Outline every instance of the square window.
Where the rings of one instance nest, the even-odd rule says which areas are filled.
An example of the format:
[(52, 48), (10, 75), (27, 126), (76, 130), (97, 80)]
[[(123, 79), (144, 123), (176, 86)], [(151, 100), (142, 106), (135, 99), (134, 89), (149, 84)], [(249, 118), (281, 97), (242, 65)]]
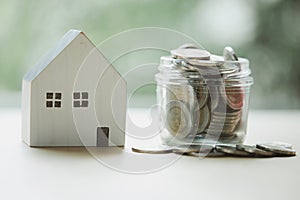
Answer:
[(73, 95), (73, 99), (80, 99), (80, 93), (78, 92), (74, 92)]
[(73, 107), (81, 107), (80, 102), (81, 101), (73, 101)]
[(55, 99), (62, 99), (62, 93), (55, 93)]
[(54, 103), (55, 107), (61, 107), (61, 101), (55, 101), (55, 105)]
[(46, 101), (46, 106), (47, 108), (52, 107), (53, 107), (53, 102), (51, 101)]
[(88, 99), (88, 92), (82, 92), (82, 99)]
[(46, 95), (46, 99), (53, 99), (53, 93), (51, 92), (47, 92)]
[(88, 107), (88, 101), (82, 101), (82, 102), (81, 106), (84, 107)]

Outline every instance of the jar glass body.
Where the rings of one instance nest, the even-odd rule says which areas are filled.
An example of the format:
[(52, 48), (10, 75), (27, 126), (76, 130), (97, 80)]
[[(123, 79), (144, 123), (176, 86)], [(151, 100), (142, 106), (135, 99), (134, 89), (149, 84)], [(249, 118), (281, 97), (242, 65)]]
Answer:
[(159, 72), (155, 77), (157, 84), (157, 102), (159, 110), (161, 137), (164, 144), (171, 145), (184, 145), (208, 143), (242, 143), (246, 137), (250, 87), (253, 81), (249, 67), (249, 63), (247, 59), (237, 62), (223, 62), (204, 64), (209, 67), (209, 71), (213, 69), (217, 73), (206, 75), (207, 68), (197, 69), (184, 66), (180, 63), (180, 60), (175, 60), (171, 58), (162, 57)]

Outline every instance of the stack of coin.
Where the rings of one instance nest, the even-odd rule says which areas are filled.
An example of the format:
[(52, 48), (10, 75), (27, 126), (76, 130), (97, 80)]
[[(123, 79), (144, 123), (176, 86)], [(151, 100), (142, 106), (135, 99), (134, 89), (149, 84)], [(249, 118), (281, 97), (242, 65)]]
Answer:
[(222, 113), (223, 112), (213, 111), (212, 113), (212, 117), (211, 122), (209, 128), (212, 133), (221, 133), (221, 137), (230, 137), (234, 136), (234, 132), (236, 128), (240, 121), (241, 117), (241, 110), (238, 110), (238, 111)]

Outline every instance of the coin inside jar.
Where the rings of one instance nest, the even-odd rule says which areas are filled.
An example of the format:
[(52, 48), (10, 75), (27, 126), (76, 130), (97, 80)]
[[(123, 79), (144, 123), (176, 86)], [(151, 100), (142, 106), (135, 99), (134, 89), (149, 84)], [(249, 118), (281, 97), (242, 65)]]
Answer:
[(189, 131), (191, 130), (192, 125), (191, 119), (191, 115), (189, 110), (183, 101), (172, 101), (170, 102), (169, 102), (167, 111), (166, 115), (167, 121), (166, 120), (167, 125), (168, 126), (166, 126), (170, 133), (177, 138), (184, 138), (189, 135)]
[(197, 104), (198, 102), (198, 106), (200, 109), (204, 107), (203, 106), (207, 103), (208, 97), (208, 91), (207, 87), (203, 86), (199, 86), (201, 87), (195, 87), (194, 90), (196, 96), (198, 101)]
[(177, 49), (197, 49), (199, 48), (195, 45), (190, 43), (187, 43), (182, 45)]
[(223, 51), (223, 56), (225, 60), (239, 61), (238, 60), (238, 58), (232, 47), (225, 47)]
[(244, 94), (241, 88), (237, 88), (233, 91), (229, 90), (231, 89), (226, 89), (226, 95), (228, 104), (230, 107), (231, 108), (235, 110), (238, 110), (242, 108), (244, 104)]
[(210, 53), (207, 51), (199, 49), (187, 48), (183, 49), (177, 49), (171, 50), (171, 53), (174, 58), (191, 59), (208, 60), (210, 59)]
[(201, 110), (200, 108), (199, 117), (199, 122), (198, 131), (196, 132), (200, 133), (204, 132), (208, 125), (209, 125), (210, 117), (210, 113), (209, 109), (207, 105), (205, 105)]

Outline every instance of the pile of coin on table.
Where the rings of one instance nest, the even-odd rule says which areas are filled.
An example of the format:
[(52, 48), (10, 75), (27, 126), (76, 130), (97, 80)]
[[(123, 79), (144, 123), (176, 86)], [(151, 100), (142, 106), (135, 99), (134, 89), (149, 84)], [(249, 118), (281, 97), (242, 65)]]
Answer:
[[(166, 116), (167, 128), (170, 133), (177, 138), (182, 139), (195, 136), (192, 132), (196, 132), (197, 136), (202, 136), (208, 134), (220, 136), (221, 139), (231, 139), (237, 137), (239, 130), (243, 131), (244, 125), (241, 121), (244, 113), (247, 114), (247, 108), (245, 96), (248, 91), (243, 89), (243, 86), (236, 86), (241, 85), (240, 78), (241, 73), (240, 64), (238, 63), (239, 59), (231, 47), (225, 47), (223, 57), (211, 54), (194, 46), (185, 45), (177, 49), (171, 50), (171, 59), (181, 61), (186, 64), (178, 64), (176, 69), (180, 69), (180, 73), (184, 74), (189, 82), (189, 86), (182, 84), (181, 85), (169, 84), (167, 93), (157, 95), (164, 96), (167, 105), (166, 112)], [(198, 119), (192, 119), (190, 110), (196, 110)], [(241, 75), (246, 77), (250, 75), (250, 70)], [(234, 61), (229, 64), (224, 61)], [(196, 122), (196, 130), (191, 131), (195, 126)], [(163, 58), (161, 59), (170, 59), (169, 57)], [(196, 104), (198, 109), (194, 109)], [(189, 90), (192, 86), (192, 91)], [(198, 78), (193, 78), (198, 76)]]
[(266, 143), (260, 143), (255, 145), (237, 144), (231, 144), (201, 145), (179, 146), (170, 147), (152, 148), (132, 148), (132, 151), (137, 153), (158, 154), (163, 154), (174, 153), (183, 155), (203, 157), (222, 157), (226, 156), (241, 157), (259, 158), (276, 157), (285, 157), (296, 156), (296, 152), (290, 144), (281, 142), (268, 142)]

